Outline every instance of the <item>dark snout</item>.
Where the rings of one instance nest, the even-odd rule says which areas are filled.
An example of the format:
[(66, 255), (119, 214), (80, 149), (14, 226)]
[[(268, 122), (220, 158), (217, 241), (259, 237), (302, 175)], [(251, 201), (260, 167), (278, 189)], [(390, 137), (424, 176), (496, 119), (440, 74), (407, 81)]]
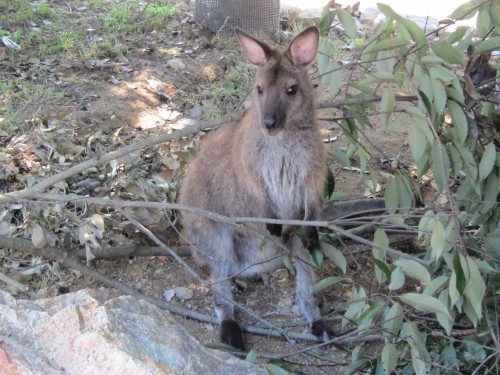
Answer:
[(263, 124), (266, 128), (266, 129), (270, 130), (275, 128), (278, 122), (277, 116), (275, 115), (266, 115), (263, 120)]
[(280, 101), (279, 96), (275, 89), (276, 88), (271, 88), (268, 93), (267, 97), (265, 99), (263, 107), (261, 123), (269, 132), (275, 132), (282, 127), (285, 120), (285, 115), (283, 112), (283, 105)]

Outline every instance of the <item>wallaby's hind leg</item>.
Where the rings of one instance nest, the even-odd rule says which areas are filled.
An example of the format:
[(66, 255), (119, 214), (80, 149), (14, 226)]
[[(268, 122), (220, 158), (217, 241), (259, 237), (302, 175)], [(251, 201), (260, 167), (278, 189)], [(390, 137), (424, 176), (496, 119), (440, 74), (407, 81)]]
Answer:
[(291, 233), (290, 243), (290, 247), (296, 259), (295, 265), (297, 274), (296, 283), (296, 296), (298, 304), (307, 321), (310, 325), (312, 333), (321, 339), (332, 334), (331, 330), (321, 318), (320, 312), (315, 297), (313, 296), (314, 276), (314, 269), (312, 265), (312, 259), (308, 250), (303, 245), (301, 240), (295, 235)]
[(243, 351), (245, 350), (243, 335), (241, 328), (235, 319), (234, 314), (233, 296), (231, 290), (231, 282), (229, 276), (229, 272), (223, 269), (214, 267), (212, 270), (212, 277), (215, 284), (213, 286), (215, 292), (213, 297), (215, 313), (220, 323), (220, 338), (221, 342), (234, 347)]
[(191, 221), (185, 220), (184, 224), (186, 232), (192, 243), (191, 244), (197, 259), (210, 267), (212, 279), (214, 309), (215, 313), (220, 325), (220, 336), (221, 342), (244, 351), (244, 342), (241, 328), (235, 320), (234, 315), (233, 295), (231, 289), (230, 270), (238, 261), (234, 248), (233, 232), (227, 226), (207, 221)]

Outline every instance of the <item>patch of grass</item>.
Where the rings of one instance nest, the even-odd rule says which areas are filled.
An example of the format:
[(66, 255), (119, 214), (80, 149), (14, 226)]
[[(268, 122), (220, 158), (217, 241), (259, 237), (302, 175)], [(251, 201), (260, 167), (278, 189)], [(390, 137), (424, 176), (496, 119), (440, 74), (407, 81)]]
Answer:
[(58, 29), (54, 34), (54, 38), (46, 40), (44, 44), (40, 45), (40, 56), (51, 55), (56, 54), (62, 52), (69, 52), (74, 50), (80, 46), (80, 42), (82, 38), (81, 34), (75, 30), (65, 30), (65, 31)]
[(3, 14), (1, 20), (10, 23), (20, 25), (30, 21), (36, 22), (42, 19), (52, 18), (56, 16), (57, 14), (53, 6), (47, 2), (31, 3), (27, 0), (11, 0), (4, 3), (0, 4), (0, 10)]
[(158, 27), (162, 26), (167, 19), (172, 17), (176, 15), (176, 10), (175, 5), (171, 3), (165, 4), (148, 4), (145, 9), (145, 13), (148, 19), (148, 24), (154, 27)]
[(84, 58), (99, 59), (107, 57), (111, 57), (112, 58), (124, 53), (127, 49), (126, 45), (120, 43), (114, 35), (106, 35), (104, 38), (97, 40), (92, 41), (86, 46), (84, 51), (82, 51), (82, 57)]
[(211, 94), (214, 105), (210, 108), (205, 108), (205, 119), (211, 119), (220, 117), (236, 110), (250, 90), (254, 73), (253, 69), (249, 64), (242, 62), (238, 62), (229, 68), (225, 73), (222, 85), (212, 87)]
[(8, 132), (18, 129), (23, 129), (27, 126), (25, 122), (20, 122), (20, 119), (26, 119), (26, 113), (36, 114), (37, 110), (44, 112), (44, 108), (63, 106), (67, 103), (69, 99), (59, 88), (49, 85), (45, 82), (30, 81), (22, 79), (19, 79), (1, 88), (3, 93), (0, 99), (0, 117), (5, 118), (0, 124), (2, 129)]
[(116, 5), (109, 10), (109, 16), (103, 21), (109, 32), (120, 32), (129, 34), (140, 33), (162, 26), (168, 18), (175, 16), (176, 12), (176, 8), (174, 4), (169, 2), (153, 2), (148, 4), (144, 7), (136, 1), (129, 1), (131, 2)]
[(110, 30), (117, 32), (128, 32), (133, 31), (137, 28), (137, 24), (134, 22), (134, 16), (138, 9), (139, 5), (136, 1), (132, 1), (127, 3), (117, 5), (110, 10), (108, 18), (105, 19), (104, 23), (106, 27)]

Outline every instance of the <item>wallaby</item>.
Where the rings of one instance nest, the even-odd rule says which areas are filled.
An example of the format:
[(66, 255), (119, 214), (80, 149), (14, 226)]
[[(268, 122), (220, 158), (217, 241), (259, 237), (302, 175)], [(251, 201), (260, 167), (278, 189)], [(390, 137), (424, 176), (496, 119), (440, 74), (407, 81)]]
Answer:
[[(315, 58), (319, 41), (319, 33), (316, 27), (309, 27), (295, 37), (286, 50), (278, 50), (237, 28), (236, 35), (246, 57), (256, 68), (256, 77), (251, 94), (252, 104), (239, 121), (223, 125), (203, 140), (198, 154), (189, 165), (180, 192), (180, 203), (232, 217), (250, 217), (313, 220), (319, 215), (322, 204), (322, 192), (326, 175), (326, 158), (315, 114), (315, 103), (312, 85), (308, 78), (306, 68)], [(314, 334), (321, 338), (330, 331), (320, 317), (320, 313), (313, 295), (314, 272), (309, 251), (319, 246), (318, 229), (310, 226), (303, 227), (303, 241), (290, 234), (291, 230), (281, 225), (233, 225), (209, 219), (196, 213), (185, 211), (182, 215), (182, 222), (194, 256), (210, 266), (214, 290), (214, 309), (220, 324), (221, 341), (244, 351), (244, 341), (241, 328), (235, 320), (230, 280), (233, 275), (248, 276), (272, 270), (283, 264), (284, 245), (290, 250), (295, 260), (297, 275), (296, 289), (298, 303)], [(278, 237), (264, 241), (266, 230)]]
[(465, 71), (466, 76), (470, 77), (473, 85), (478, 88), (478, 92), (483, 95), (490, 95), (495, 90), (496, 82), (495, 77), (497, 77), (497, 71), (495, 67), (489, 63), (491, 57), (491, 53), (483, 53), (475, 57), (472, 57), (474, 50), (474, 46), (470, 45), (467, 50), (467, 54), (469, 58)]

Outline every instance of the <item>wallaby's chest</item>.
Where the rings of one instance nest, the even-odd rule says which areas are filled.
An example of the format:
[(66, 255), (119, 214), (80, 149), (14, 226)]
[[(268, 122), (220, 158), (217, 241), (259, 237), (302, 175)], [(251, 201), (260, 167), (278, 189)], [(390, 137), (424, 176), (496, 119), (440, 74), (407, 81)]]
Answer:
[(270, 142), (264, 150), (261, 160), (260, 170), (268, 197), (268, 201), (277, 215), (281, 218), (288, 219), (296, 219), (300, 213), (304, 212), (307, 200), (306, 175), (312, 161), (310, 153), (308, 153), (305, 147), (299, 143), (295, 144), (274, 142)]

